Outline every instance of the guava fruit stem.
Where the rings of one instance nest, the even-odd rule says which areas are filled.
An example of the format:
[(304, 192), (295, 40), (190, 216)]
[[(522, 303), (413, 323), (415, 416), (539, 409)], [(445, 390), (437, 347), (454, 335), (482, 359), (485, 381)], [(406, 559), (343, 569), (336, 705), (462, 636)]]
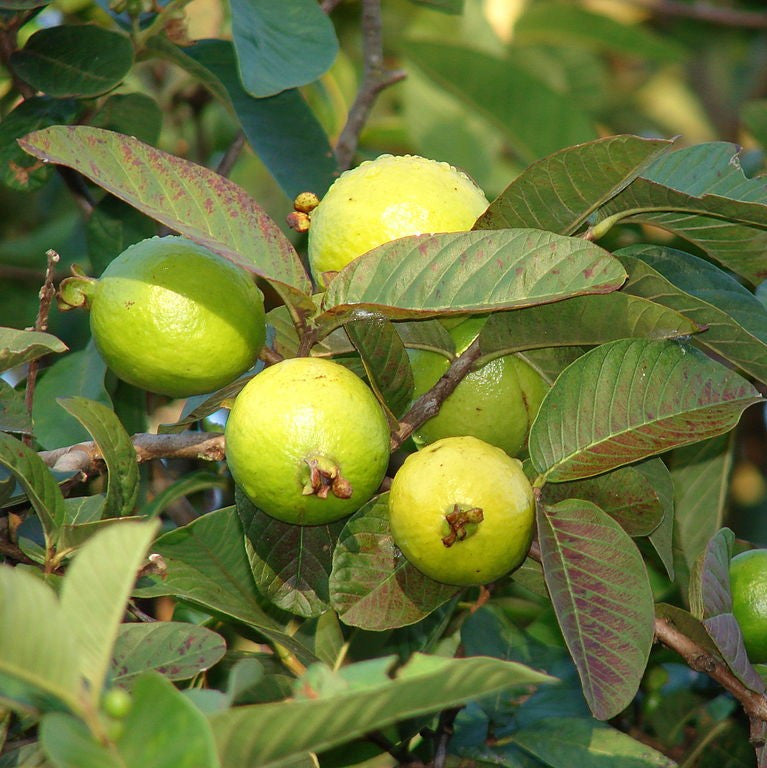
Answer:
[(302, 490), (303, 495), (314, 495), (323, 499), (327, 498), (330, 492), (338, 498), (344, 499), (351, 498), (353, 491), (352, 486), (343, 476), (337, 464), (328, 458), (321, 456), (311, 456), (303, 459), (309, 468), (309, 477)]
[(452, 511), (445, 515), (445, 519), (451, 532), (441, 540), (443, 544), (447, 549), (457, 542), (463, 541), (467, 537), (468, 533), (466, 526), (469, 524), (477, 524), (483, 521), (484, 517), (483, 509), (476, 507), (465, 509), (461, 509), (459, 505), (455, 504)]

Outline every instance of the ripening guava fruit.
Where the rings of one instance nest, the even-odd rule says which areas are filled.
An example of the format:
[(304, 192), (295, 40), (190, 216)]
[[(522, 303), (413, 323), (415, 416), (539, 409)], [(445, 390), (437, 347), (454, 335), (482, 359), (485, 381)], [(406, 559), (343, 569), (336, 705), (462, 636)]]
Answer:
[(731, 561), (729, 573), (733, 607), (733, 613), (741, 629), (750, 661), (754, 663), (767, 663), (767, 549), (754, 549), (736, 555)]
[(328, 523), (350, 514), (371, 498), (378, 488), (387, 469), (390, 451), (390, 432), (386, 416), (372, 392), (362, 380), (340, 364), (320, 358), (302, 357), (283, 360), (257, 374), (237, 396), (226, 424), (226, 454), (232, 477), (252, 502), (266, 513), (285, 522), (309, 525)]
[(426, 575), (440, 582), (464, 586), (485, 584), (497, 580), (521, 564), (530, 546), (534, 522), (534, 500), (532, 488), (523, 471), (521, 462), (499, 449), (471, 436), (441, 439), (408, 456), (393, 479), (389, 497), (390, 526), (394, 541), (408, 560)]
[(252, 278), (246, 271), (202, 246), (180, 236), (150, 238), (130, 246), (110, 263), (89, 291), (91, 332), (101, 356), (118, 377), (142, 389), (175, 397), (183, 397), (210, 392), (227, 384), (254, 364), (265, 341), (265, 315), (262, 295)]

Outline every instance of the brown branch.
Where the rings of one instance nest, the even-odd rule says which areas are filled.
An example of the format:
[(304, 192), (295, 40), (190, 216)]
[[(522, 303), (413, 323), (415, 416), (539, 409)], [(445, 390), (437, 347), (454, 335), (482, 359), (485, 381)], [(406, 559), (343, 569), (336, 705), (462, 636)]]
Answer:
[(342, 0), (322, 0), (321, 5), (322, 10), (327, 14), (329, 14), (344, 1)]
[(721, 662), (684, 634), (668, 619), (655, 617), (655, 636), (664, 645), (678, 653), (692, 670), (705, 673), (720, 684), (740, 702), (751, 723), (752, 734), (758, 733), (760, 723), (767, 723), (767, 696), (755, 692), (749, 689)]
[[(50, 308), (56, 293), (54, 278), (55, 265), (60, 261), (59, 253), (51, 249), (46, 252), (47, 262), (43, 285), (39, 293), (39, 305), (38, 312), (34, 327), (34, 331), (43, 332), (47, 331)], [(39, 365), (39, 360), (35, 359), (28, 364), (25, 391), (25, 405), (28, 413), (32, 413), (34, 393)], [(31, 442), (31, 438), (25, 437), (25, 442)]]
[(268, 346), (263, 346), (259, 354), (259, 358), (267, 365), (273, 365), (284, 360), (284, 357), (280, 353)]
[(215, 171), (221, 176), (228, 177), (244, 146), (246, 141), (244, 133), (241, 130), (227, 149)]
[(460, 382), (471, 370), (481, 352), (478, 339), (475, 339), (460, 356), (455, 359), (447, 371), (437, 383), (427, 392), (419, 398), (401, 420), (398, 427), (391, 436), (391, 447), (393, 451), (399, 448), (418, 426), (437, 414), (442, 403), (455, 389)]
[(364, 68), (362, 83), (348, 114), (346, 123), (339, 137), (335, 150), (336, 159), (341, 170), (346, 170), (351, 166), (357, 147), (360, 135), (369, 116), (377, 96), (381, 90), (405, 78), (404, 71), (387, 71), (384, 65), (381, 10), (381, 0), (362, 0), (362, 25)]
[[(224, 438), (222, 434), (186, 431), (174, 434), (158, 434), (140, 433), (133, 435), (132, 439), (139, 464), (158, 458), (174, 458), (195, 460), (220, 461), (224, 459)], [(88, 474), (100, 471), (103, 458), (96, 443), (91, 441), (48, 451), (43, 451), (38, 454), (47, 466), (60, 471), (78, 471)]]
[(767, 29), (767, 14), (762, 12), (741, 10), (716, 6), (704, 2), (696, 3), (679, 2), (679, 0), (628, 0), (629, 3), (647, 10), (652, 14), (656, 16), (690, 19), (724, 26), (757, 29)]

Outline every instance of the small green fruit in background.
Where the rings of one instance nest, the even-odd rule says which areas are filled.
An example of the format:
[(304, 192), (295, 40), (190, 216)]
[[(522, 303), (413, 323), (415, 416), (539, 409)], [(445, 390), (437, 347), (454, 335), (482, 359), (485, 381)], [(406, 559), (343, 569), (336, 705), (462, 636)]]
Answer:
[[(464, 435), (471, 435), (502, 449), (511, 456), (515, 456), (525, 447), (531, 424), (548, 389), (548, 385), (536, 371), (517, 355), (507, 355), (492, 360), (466, 376), (441, 405), (439, 413), (420, 426), (412, 435), (416, 445), (422, 446), (445, 437)], [(425, 350), (408, 349), (415, 384), (414, 399), (430, 389), (448, 369), (449, 361), (441, 354)], [(473, 317), (448, 328), (458, 354), (462, 353), (477, 336), (487, 318)]]
[(740, 626), (749, 658), (752, 663), (767, 663), (767, 549), (756, 549), (744, 552), (734, 557), (730, 564), (730, 584), (733, 606), (733, 613)]
[(308, 239), (308, 255), (313, 275), (320, 285), (324, 284), (323, 273), (339, 271), (355, 258), (384, 243), (409, 235), (469, 230), (489, 204), (483, 192), (470, 177), (449, 164), (412, 155), (396, 156), (385, 154), (345, 172), (335, 181), (317, 207), (312, 211)]
[(267, 368), (253, 378), (237, 396), (226, 424), (226, 448), (228, 464), (234, 479), (253, 503), (266, 513), (285, 522), (309, 525), (328, 523), (352, 513), (373, 496), (383, 479), (389, 460), (390, 433), (386, 416), (372, 392), (361, 379), (339, 364), (319, 358), (302, 357), (287, 359)]
[(262, 294), (247, 272), (202, 246), (180, 236), (153, 237), (132, 245), (111, 262), (93, 288), (90, 298), (90, 324), (94, 340), (105, 362), (119, 378), (145, 390), (174, 397), (184, 397), (213, 391), (230, 382), (254, 364), (265, 340), (265, 318)]
[(521, 564), (530, 546), (534, 522), (534, 500), (532, 488), (523, 471), (521, 462), (509, 456), (501, 450), (471, 436), (462, 436), (440, 440), (409, 456), (393, 479), (389, 497), (390, 522), (393, 539), (408, 560), (426, 575), (440, 582), (464, 586), (485, 584), (497, 580)]

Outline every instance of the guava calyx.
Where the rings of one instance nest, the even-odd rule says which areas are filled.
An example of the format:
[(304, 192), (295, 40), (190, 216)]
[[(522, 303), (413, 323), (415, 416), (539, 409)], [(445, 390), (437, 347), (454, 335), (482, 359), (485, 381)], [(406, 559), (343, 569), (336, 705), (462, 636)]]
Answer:
[(302, 490), (302, 495), (315, 495), (319, 498), (326, 499), (331, 491), (335, 497), (342, 499), (347, 499), (351, 497), (353, 492), (352, 486), (342, 474), (340, 468), (334, 461), (323, 456), (311, 456), (304, 459), (309, 469), (309, 477)]
[(444, 516), (450, 531), (442, 540), (443, 545), (447, 548), (451, 547), (457, 542), (463, 541), (472, 532), (466, 527), (471, 524), (475, 525), (482, 522), (484, 518), (484, 511), (479, 507), (472, 507), (463, 510), (459, 504), (454, 504), (453, 509)]
[(96, 288), (97, 279), (86, 275), (73, 265), (72, 270), (72, 276), (64, 279), (60, 284), (57, 294), (57, 306), (60, 311), (67, 311), (80, 308), (89, 308)]

